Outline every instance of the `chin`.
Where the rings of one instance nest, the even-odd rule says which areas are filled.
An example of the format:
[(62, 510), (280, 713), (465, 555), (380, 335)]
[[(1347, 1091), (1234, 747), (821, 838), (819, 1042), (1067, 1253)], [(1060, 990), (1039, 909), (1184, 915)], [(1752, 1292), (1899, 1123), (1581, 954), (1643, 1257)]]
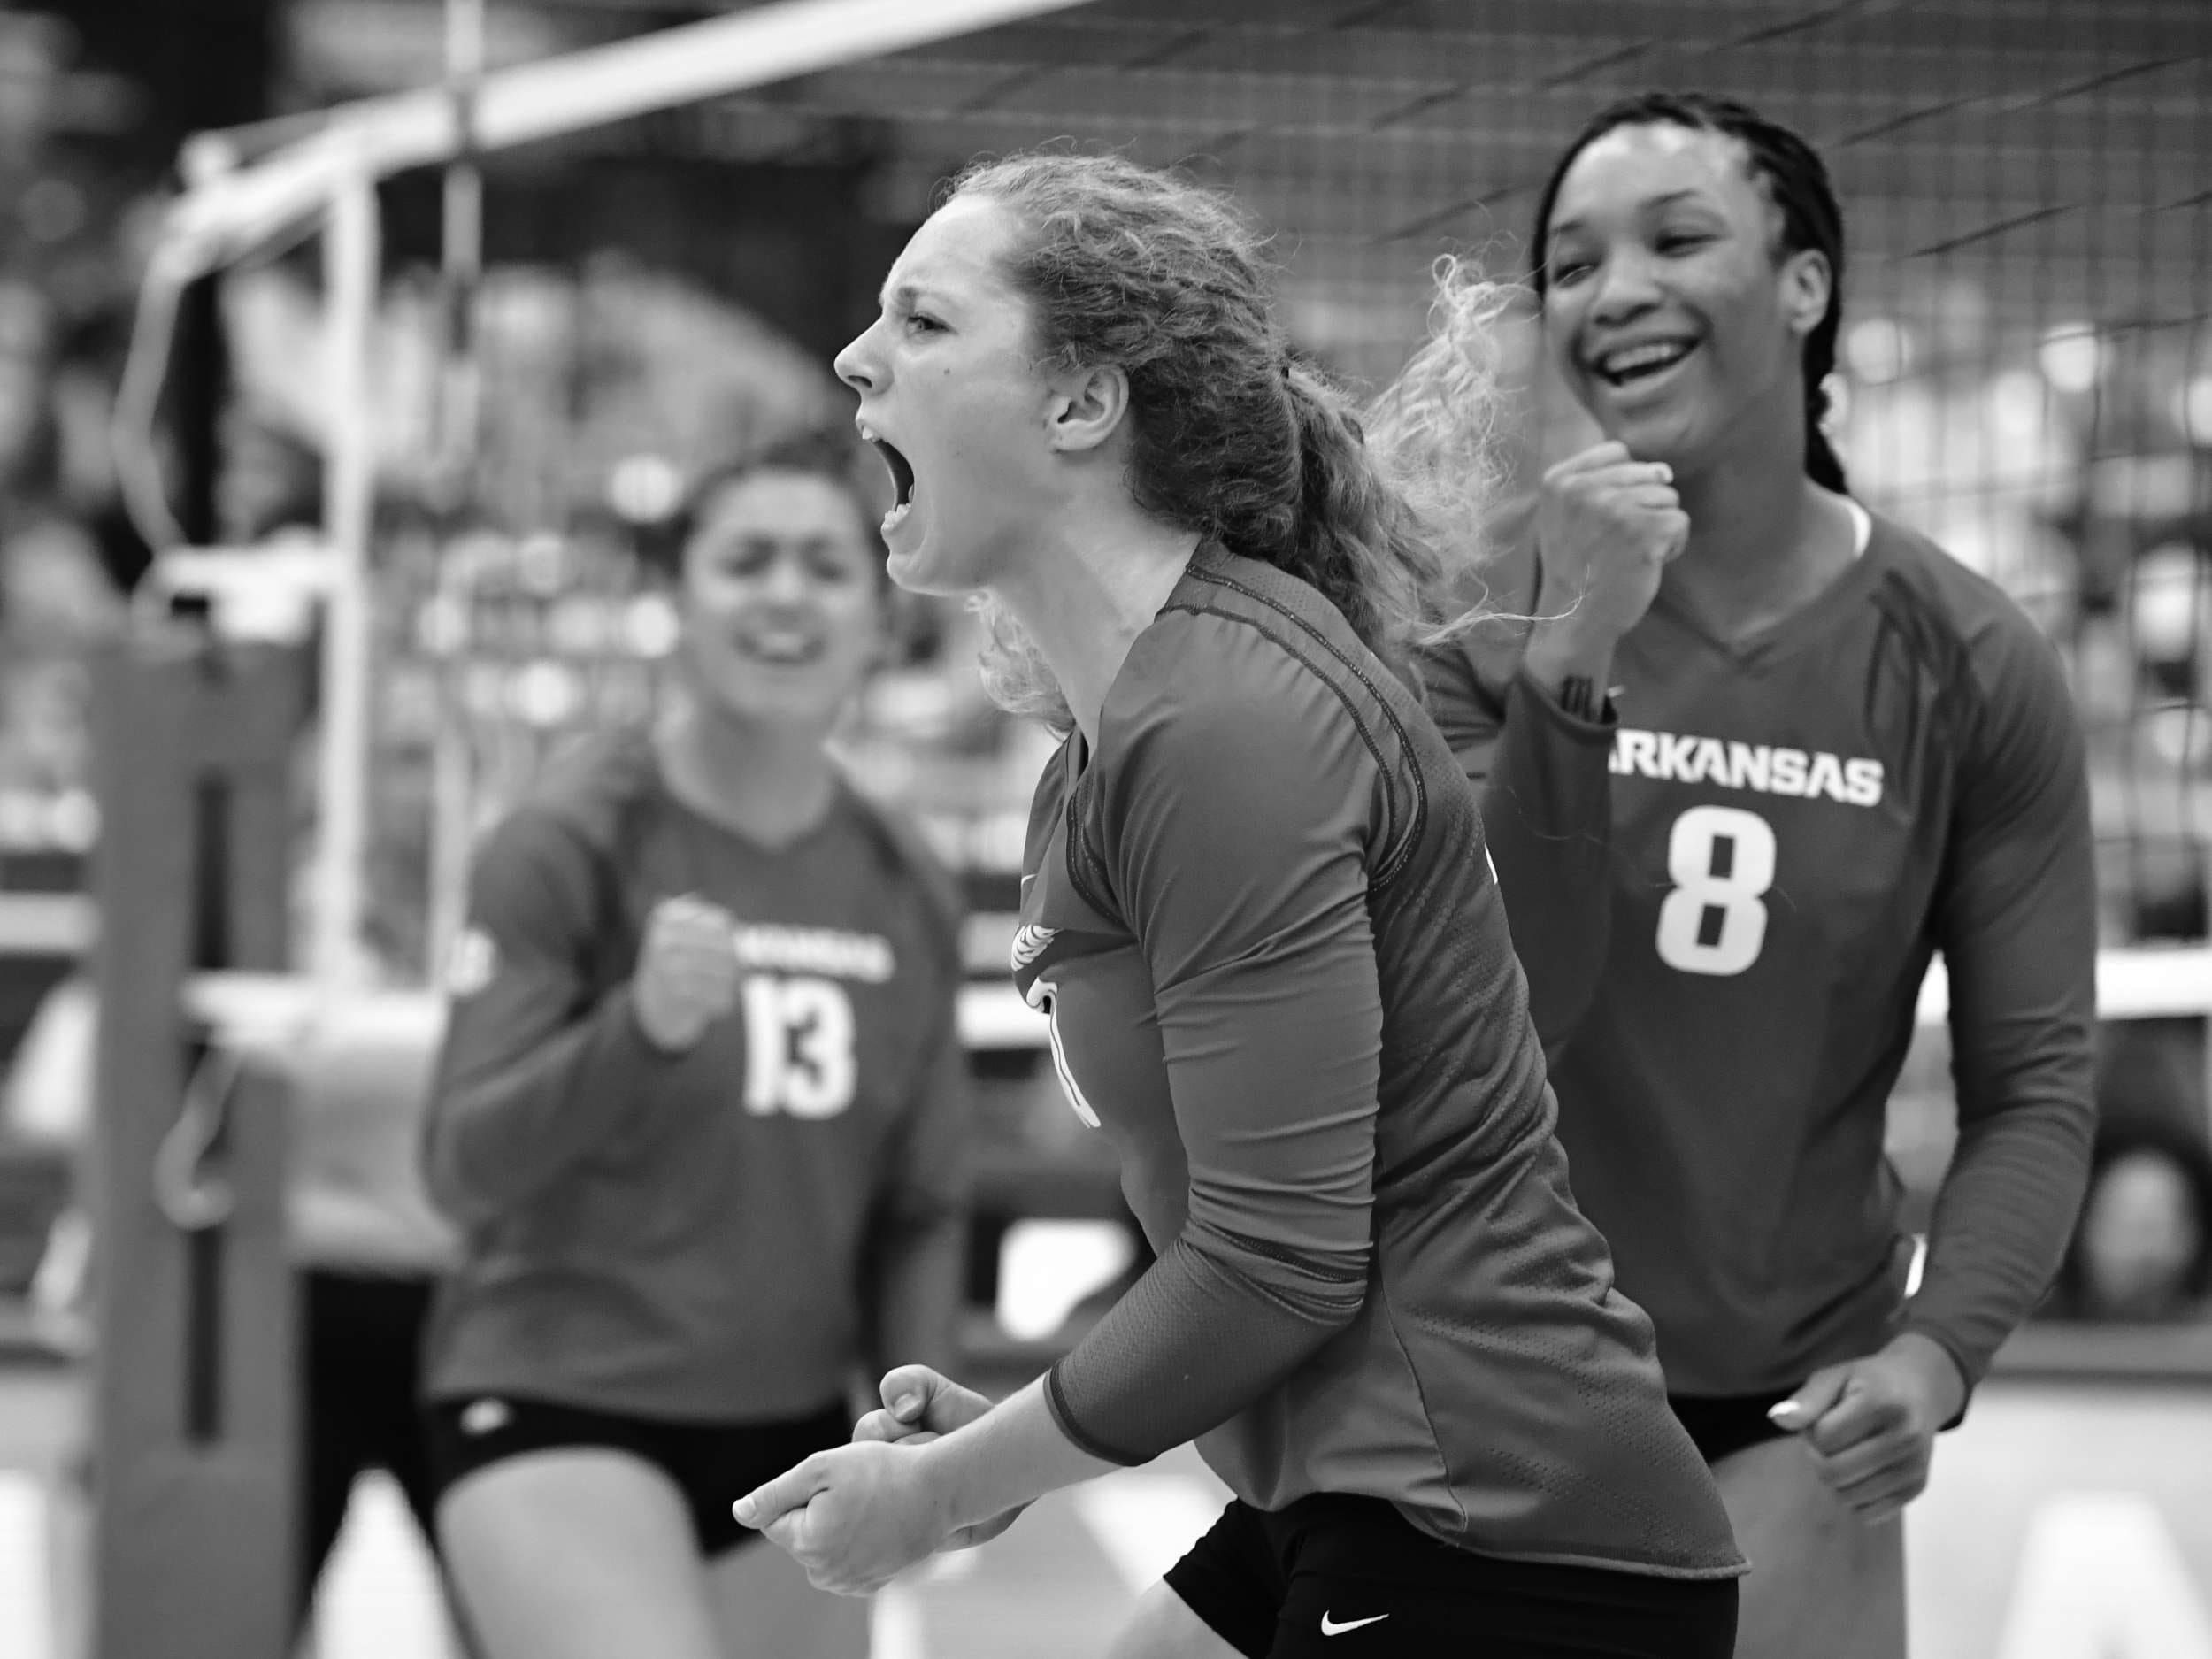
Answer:
[(1655, 411), (1650, 413), (1616, 420), (1607, 426), (1607, 435), (1626, 445), (1632, 456), (1640, 461), (1665, 463), (1683, 472), (1701, 449), (1693, 420), (1678, 411)]
[(924, 539), (918, 539), (910, 549), (889, 551), (885, 570), (892, 581), (902, 590), (919, 595), (943, 597), (959, 596), (976, 590), (983, 583), (959, 567), (966, 562), (941, 557)]

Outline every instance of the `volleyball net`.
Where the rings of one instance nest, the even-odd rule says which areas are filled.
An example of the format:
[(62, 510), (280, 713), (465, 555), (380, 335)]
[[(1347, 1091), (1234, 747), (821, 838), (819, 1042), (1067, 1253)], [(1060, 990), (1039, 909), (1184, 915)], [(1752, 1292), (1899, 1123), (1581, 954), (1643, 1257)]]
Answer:
[[(327, 641), (323, 906), (333, 930), (370, 930), (386, 959), (426, 979), (453, 928), (463, 850), (563, 734), (642, 707), (672, 633), (661, 590), (670, 516), (689, 478), (779, 429), (839, 413), (826, 357), (871, 313), (875, 281), (943, 180), (975, 156), (1061, 140), (1181, 166), (1233, 188), (1279, 235), (1284, 311), (1300, 348), (1355, 381), (1386, 380), (1421, 334), (1432, 258), (1454, 251), (1518, 274), (1537, 192), (1562, 143), (1604, 102), (1654, 86), (1738, 95), (1808, 134), (1831, 162), (1851, 239), (1833, 434), (1860, 492), (2012, 590), (2061, 649), (2091, 738), (2108, 1018), (2200, 1016), (2212, 1008), (2206, 871), (2212, 576), (2212, 71), (2197, 0), (1933, 0), (1914, 6), (1711, 0), (1089, 0), (1089, 4), (795, 0), (552, 61), (492, 72), (457, 50), (455, 83), (204, 143), (169, 245), (180, 271), (235, 265), (304, 222), (326, 225), (326, 273), (304, 302), (327, 332), (329, 542), (344, 549)], [(970, 881), (978, 978), (998, 969), (1036, 744), (980, 706), (958, 611), (917, 610), (907, 659), (873, 687), (849, 746), (864, 773), (921, 811)], [(229, 277), (247, 368), (284, 338), (281, 265)], [(1525, 426), (1532, 457), (1574, 437), (1572, 411), (1529, 355)], [(1024, 1041), (1018, 1011), (990, 1028)]]

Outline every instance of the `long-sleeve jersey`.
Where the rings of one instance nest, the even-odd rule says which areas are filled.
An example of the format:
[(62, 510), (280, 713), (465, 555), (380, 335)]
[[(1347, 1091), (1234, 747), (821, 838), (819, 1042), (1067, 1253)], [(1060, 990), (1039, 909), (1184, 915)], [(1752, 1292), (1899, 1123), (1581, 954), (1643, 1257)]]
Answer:
[(1188, 1437), (1240, 1497), (1269, 1510), (1317, 1491), (1381, 1496), (1432, 1534), (1483, 1553), (1695, 1578), (1740, 1571), (1724, 1509), (1696, 1452), (1667, 1410), (1647, 1319), (1617, 1292), (1604, 1241), (1576, 1210), (1553, 1129), (1554, 1109), (1470, 788), (1422, 708), (1313, 588), (1268, 566), (1205, 547), (1132, 650), (1105, 701), (1094, 753), (1072, 735), (1041, 781), (1031, 818), (1015, 967), (1025, 996), (1049, 1012), (1054, 1059), (1074, 1110), (1116, 1143), (1126, 1194), (1159, 1259), (1049, 1376), (1047, 1398), (1065, 1433), (1097, 1455), (1138, 1463)]
[[(1909, 530), (1876, 518), (1856, 564), (1811, 604), (1772, 628), (1732, 644), (1707, 637), (1663, 595), (1615, 653), (1617, 730), (1567, 719), (1532, 686), (1456, 647), (1429, 660), (1430, 706), (1496, 820), (1517, 827), (1494, 843), (1515, 936), (1558, 985), (1562, 1023), (1545, 1027), (1577, 1197), (1612, 1244), (1624, 1288), (1653, 1315), (1671, 1386), (1680, 1394), (1732, 1396), (1789, 1388), (1821, 1365), (1867, 1352), (1909, 1326), (1942, 1344), (1970, 1382), (2043, 1293), (2062, 1255), (2085, 1179), (2093, 1117), (2094, 889), (2082, 741), (2055, 655), (2002, 593)], [(1949, 970), (1960, 1136), (1917, 1294), (1904, 1300), (1910, 1248), (1898, 1226), (1899, 1183), (1882, 1155), (1886, 1103), (1910, 1039), (1920, 984), (1937, 950)], [(1559, 884), (1562, 862), (1595, 859), (1602, 904)]]
[[(424, 1150), (430, 1193), (465, 1233), (463, 1261), (440, 1297), (428, 1340), (426, 1389), (433, 1398), (508, 1391), (605, 1409), (688, 1419), (758, 1420), (802, 1415), (839, 1397), (868, 1342), (866, 1286), (878, 1242), (956, 1225), (965, 1200), (967, 1084), (953, 1018), (959, 976), (953, 902), (942, 877), (904, 830), (842, 786), (828, 818), (791, 846), (766, 849), (705, 819), (672, 797), (642, 733), (611, 741), (555, 769), (488, 839), (477, 859)], [(737, 918), (731, 947), (743, 971), (737, 1006), (684, 1054), (662, 1053), (638, 1027), (628, 987), (648, 911), (680, 894), (711, 900)]]

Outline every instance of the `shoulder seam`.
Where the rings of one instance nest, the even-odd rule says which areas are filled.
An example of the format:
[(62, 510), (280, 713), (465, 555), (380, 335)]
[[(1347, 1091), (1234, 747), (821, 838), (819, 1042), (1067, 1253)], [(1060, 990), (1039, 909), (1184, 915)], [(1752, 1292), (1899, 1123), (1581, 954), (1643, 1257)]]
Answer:
[[(1414, 751), (1409, 734), (1379, 689), (1360, 665), (1309, 622), (1269, 596), (1210, 570), (1202, 579), (1247, 597), (1290, 622), (1351, 673), (1369, 693), (1396, 738), (1402, 753), (1410, 760)], [(1386, 803), (1394, 818), (1397, 809), (1387, 785), (1389, 772), (1367, 721), (1346, 693), (1288, 641), (1251, 618), (1215, 607), (1179, 601), (1167, 608), (1189, 614), (1210, 615), (1247, 626), (1316, 675), (1344, 707), (1384, 782)], [(1407, 766), (1414, 798), (1409, 825), (1371, 877), (1371, 887), (1378, 892), (1388, 887), (1409, 864), (1424, 833), (1428, 810), (1425, 782), (1417, 765)]]

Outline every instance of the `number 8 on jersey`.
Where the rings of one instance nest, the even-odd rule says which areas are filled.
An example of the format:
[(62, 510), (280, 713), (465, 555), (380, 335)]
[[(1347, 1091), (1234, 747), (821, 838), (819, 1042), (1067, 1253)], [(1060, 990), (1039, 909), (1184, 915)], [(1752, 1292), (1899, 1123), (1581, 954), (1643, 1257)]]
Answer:
[(1660, 959), (1679, 972), (1728, 977), (1744, 972), (1757, 960), (1765, 937), (1769, 912), (1762, 900), (1773, 883), (1778, 848), (1771, 826), (1754, 812), (1733, 807), (1702, 805), (1687, 810), (1675, 821), (1669, 837), (1667, 867), (1673, 887), (1661, 906), (1655, 944)]

